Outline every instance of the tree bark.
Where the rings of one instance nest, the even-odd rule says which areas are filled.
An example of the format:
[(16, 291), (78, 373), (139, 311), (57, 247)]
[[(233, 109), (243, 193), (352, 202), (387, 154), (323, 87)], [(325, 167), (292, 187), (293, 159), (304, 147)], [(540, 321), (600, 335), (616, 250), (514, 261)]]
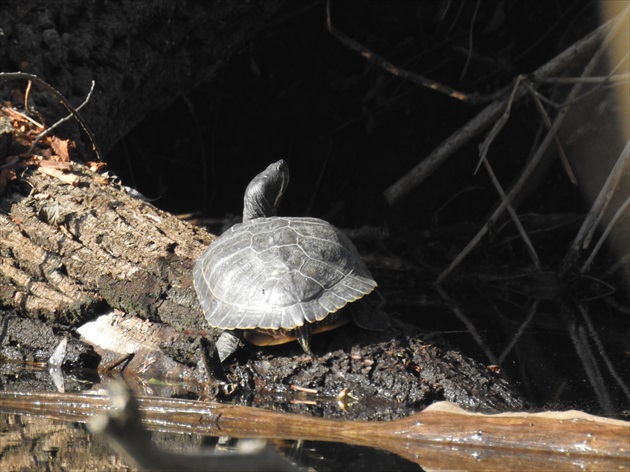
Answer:
[[(162, 321), (184, 328), (201, 327), (195, 320), (201, 318), (191, 280), (192, 264), (213, 237), (202, 229), (188, 225), (147, 203), (132, 197), (82, 164), (72, 163), (70, 172), (79, 178), (76, 185), (69, 185), (36, 169), (26, 174), (21, 186), (28, 192), (10, 191), (0, 202), (0, 254), (10, 255), (0, 259), (0, 299), (3, 304), (13, 306), (29, 317), (75, 326), (94, 316), (106, 305), (137, 314), (152, 321)], [(52, 213), (58, 215), (53, 222), (48, 215)]]

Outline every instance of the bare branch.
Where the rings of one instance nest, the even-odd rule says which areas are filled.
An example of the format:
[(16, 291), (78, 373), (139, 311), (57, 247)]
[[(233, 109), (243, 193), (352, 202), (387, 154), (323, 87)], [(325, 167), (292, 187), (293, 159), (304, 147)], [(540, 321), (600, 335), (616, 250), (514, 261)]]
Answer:
[(35, 75), (21, 72), (7, 73), (0, 72), (0, 80), (28, 80), (36, 83), (45, 89), (57, 98), (60, 102), (71, 114), (75, 118), (89, 138), (96, 156), (99, 161), (102, 160), (100, 151), (93, 133), (78, 112), (59, 91)]
[[(508, 205), (521, 190), (529, 177), (534, 171), (541, 160), (562, 124), (568, 113), (571, 107), (563, 107), (559, 112), (553, 124), (536, 152), (532, 157), (526, 166), (523, 172), (506, 197), (488, 219), (482, 228), (461, 252), (458, 256), (440, 275), (437, 280), (437, 284), (443, 282), (448, 276), (474, 248), (480, 239), (484, 237), (502, 214)], [(598, 51), (592, 57), (583, 72), (584, 77), (590, 75), (606, 52), (606, 43), (615, 31), (611, 31)], [(576, 84), (572, 89), (567, 97), (567, 101), (574, 100), (582, 88), (582, 84)]]
[[(393, 204), (420, 184), (452, 155), (487, 127), (503, 113), (508, 103), (508, 94), (512, 87), (508, 87), (500, 91), (504, 98), (493, 102), (488, 105), (474, 118), (444, 141), (410, 171), (385, 190), (384, 195), (389, 205)], [(628, 8), (616, 18), (606, 23), (561, 53), (549, 62), (535, 71), (530, 78), (534, 84), (548, 76), (555, 76), (579, 63), (582, 59), (593, 52), (607, 36), (615, 34), (626, 19), (628, 12)], [(520, 99), (527, 92), (521, 86), (517, 91), (514, 100)]]
[(594, 232), (602, 218), (603, 214), (609, 203), (621, 179), (624, 170), (630, 161), (630, 142), (627, 142), (616, 163), (609, 175), (593, 205), (581, 227), (563, 261), (561, 272), (566, 273), (574, 264), (582, 250), (587, 248)]

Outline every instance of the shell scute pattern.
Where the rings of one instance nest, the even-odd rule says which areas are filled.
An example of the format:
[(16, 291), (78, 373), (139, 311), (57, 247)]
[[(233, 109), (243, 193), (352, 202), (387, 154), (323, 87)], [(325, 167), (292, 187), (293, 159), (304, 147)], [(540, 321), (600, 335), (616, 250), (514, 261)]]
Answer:
[(234, 226), (212, 244), (195, 265), (194, 278), (206, 318), (211, 326), (224, 329), (293, 329), (307, 322), (312, 323), (322, 320), (331, 313), (371, 292), (377, 286), (353, 245), (345, 235), (323, 220), (308, 218), (265, 217), (255, 219), (243, 224)]

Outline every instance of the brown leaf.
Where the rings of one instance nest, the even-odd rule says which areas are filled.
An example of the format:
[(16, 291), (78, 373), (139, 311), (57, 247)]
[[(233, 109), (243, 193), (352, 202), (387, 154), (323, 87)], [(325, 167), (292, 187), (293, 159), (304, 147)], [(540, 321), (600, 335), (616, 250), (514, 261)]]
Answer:
[(57, 167), (47, 166), (38, 166), (38, 171), (44, 174), (57, 178), (63, 182), (73, 186), (77, 186), (80, 180), (78, 175), (70, 173), (65, 172)]
[(109, 182), (110, 181), (106, 178), (98, 175), (94, 177), (93, 180), (95, 183), (103, 185), (107, 185)]
[(70, 161), (69, 151), (75, 147), (74, 142), (66, 139), (61, 139), (55, 136), (51, 136), (50, 141), (51, 147), (55, 154), (63, 161)]
[(95, 172), (101, 172), (105, 167), (106, 169), (107, 165), (105, 162), (98, 162), (91, 161), (87, 162), (87, 165), (90, 169), (91, 170)]
[(39, 163), (40, 166), (50, 168), (54, 168), (66, 171), (71, 171), (72, 169), (72, 164), (68, 162), (65, 162), (53, 160), (41, 160)]

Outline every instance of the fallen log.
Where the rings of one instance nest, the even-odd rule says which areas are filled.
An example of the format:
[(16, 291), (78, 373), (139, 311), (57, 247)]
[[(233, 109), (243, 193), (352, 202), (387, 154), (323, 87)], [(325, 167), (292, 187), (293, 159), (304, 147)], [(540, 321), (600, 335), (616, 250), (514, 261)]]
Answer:
[[(239, 406), (186, 400), (142, 397), (137, 400), (144, 424), (149, 430), (245, 438), (271, 438), (334, 441), (377, 448), (394, 453), (427, 469), (442, 470), (486, 470), (490, 469), (533, 470), (565, 469), (618, 470), (630, 465), (630, 423), (595, 416), (576, 411), (535, 413), (508, 413), (489, 415), (468, 412), (448, 402), (437, 403), (419, 413), (394, 421), (350, 421), (322, 419)], [(106, 396), (91, 394), (76, 394), (0, 392), (0, 411), (6, 413), (38, 415), (65, 421), (85, 422), (112, 409)]]

